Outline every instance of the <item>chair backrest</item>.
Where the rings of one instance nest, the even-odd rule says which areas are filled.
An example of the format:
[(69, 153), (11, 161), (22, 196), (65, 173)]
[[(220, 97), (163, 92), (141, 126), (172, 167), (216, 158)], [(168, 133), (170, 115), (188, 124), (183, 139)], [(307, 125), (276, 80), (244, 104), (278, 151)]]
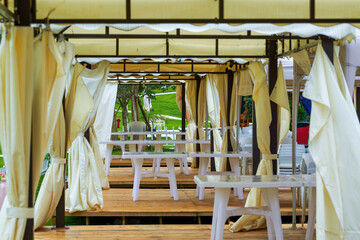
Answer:
[(314, 161), (310, 153), (304, 153), (302, 156), (303, 162), (305, 166), (305, 172), (303, 173), (308, 174), (314, 174), (316, 170), (316, 166)]
[(142, 132), (146, 131), (146, 124), (144, 122), (138, 121), (132, 121), (134, 122), (130, 122), (129, 127), (129, 131), (134, 132)]

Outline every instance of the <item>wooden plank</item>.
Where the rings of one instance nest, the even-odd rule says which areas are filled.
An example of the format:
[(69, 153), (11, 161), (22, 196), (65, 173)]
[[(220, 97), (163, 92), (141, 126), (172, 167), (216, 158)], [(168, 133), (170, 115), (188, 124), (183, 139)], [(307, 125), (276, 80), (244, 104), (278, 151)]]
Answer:
[[(171, 198), (169, 189), (140, 189), (139, 194), (139, 200), (135, 202), (132, 199), (132, 189), (110, 189), (103, 191), (104, 204), (104, 208), (91, 211), (82, 212), (78, 212), (70, 214), (66, 212), (66, 216), (90, 216), (94, 217), (117, 216), (200, 216), (212, 216), (214, 197), (214, 189), (205, 189), (205, 199), (200, 201), (195, 195), (195, 189), (178, 189), (179, 200), (175, 201)], [(279, 198), (282, 216), (291, 216), (292, 212), (292, 206), (291, 199), (292, 197), (290, 189), (279, 189)], [(245, 204), (245, 200), (240, 200), (232, 195), (231, 195), (229, 203), (230, 206), (242, 206)], [(296, 215), (301, 216), (301, 208), (297, 207)], [(245, 199), (250, 189), (245, 189), (244, 195)]]
[[(35, 239), (99, 239), (99, 238), (108, 240), (117, 239), (131, 239), (135, 240), (142, 239), (167, 239), (210, 239), (211, 225), (164, 225), (115, 225), (97, 226), (93, 225), (85, 226), (71, 226), (70, 229), (60, 229), (54, 230), (48, 227), (39, 229), (35, 233)], [(267, 229), (261, 229), (253, 231), (233, 233), (226, 230), (230, 227), (225, 225), (225, 229), (223, 239), (239, 239), (258, 240), (267, 239)], [(305, 238), (306, 230), (303, 228), (295, 230), (289, 230), (289, 225), (283, 225), (284, 239), (301, 240)]]

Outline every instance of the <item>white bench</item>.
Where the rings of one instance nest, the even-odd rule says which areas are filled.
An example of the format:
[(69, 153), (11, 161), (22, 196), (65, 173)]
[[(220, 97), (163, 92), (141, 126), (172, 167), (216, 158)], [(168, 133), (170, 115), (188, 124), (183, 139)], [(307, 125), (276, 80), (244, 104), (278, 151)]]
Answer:
[[(103, 140), (105, 141), (100, 141), (97, 143), (102, 144), (106, 144), (107, 146), (106, 154), (105, 159), (105, 169), (108, 176), (109, 174), (110, 166), (113, 155), (112, 157), (113, 146), (120, 146), (122, 150), (122, 153), (125, 153), (125, 146), (126, 144), (133, 145), (138, 145), (138, 151), (145, 145), (158, 145), (171, 144), (175, 144), (175, 152), (181, 152), (185, 151), (185, 144), (193, 144), (197, 143), (202, 144), (210, 144), (210, 142), (209, 141), (197, 140)], [(183, 172), (182, 169), (184, 167), (186, 176), (187, 175), (189, 175), (187, 159), (186, 158), (180, 158), (180, 164), (181, 172)]]
[[(224, 225), (228, 217), (233, 216), (237, 216), (246, 214), (253, 215), (261, 215), (265, 216), (267, 225), (269, 239), (283, 239), (282, 225), (278, 195), (278, 188), (285, 187), (315, 186), (315, 175), (293, 175), (285, 176), (281, 175), (269, 176), (237, 176), (215, 175), (205, 175), (200, 176), (195, 176), (194, 181), (201, 187), (215, 187), (215, 194), (213, 214), (211, 235), (211, 239), (221, 240), (223, 236)], [(256, 187), (261, 189), (264, 202), (264, 206), (260, 207), (227, 207), (231, 188), (240, 188), (249, 188)], [(315, 217), (315, 197), (314, 195), (309, 206), (309, 225), (307, 233), (307, 237), (312, 236)]]
[[(170, 193), (174, 200), (178, 200), (176, 177), (174, 167), (174, 158), (187, 158), (187, 153), (165, 152), (124, 152), (123, 155), (124, 158), (130, 158), (132, 161), (135, 170), (134, 175), (133, 192), (132, 196), (134, 201), (138, 201), (140, 182), (143, 177), (165, 177), (169, 178)], [(169, 172), (165, 173), (156, 171), (148, 172), (141, 172), (144, 157), (145, 158), (167, 159), (166, 160), (167, 167)]]
[[(227, 174), (228, 175), (236, 175), (240, 176), (241, 174), (240, 164), (239, 162), (240, 158), (247, 157), (252, 157), (252, 154), (248, 152), (243, 151), (241, 152), (230, 152), (226, 153), (214, 152), (193, 152), (189, 153), (189, 157), (200, 157), (198, 174), (201, 175), (210, 175), (214, 174), (221, 175)], [(209, 161), (211, 157), (225, 157), (229, 158), (231, 168), (232, 172), (210, 172), (208, 171)], [(204, 199), (204, 188), (202, 187), (197, 186), (196, 196), (198, 196), (200, 201)], [(242, 188), (239, 188), (234, 190), (234, 195), (239, 197), (239, 199), (243, 199), (243, 192)]]

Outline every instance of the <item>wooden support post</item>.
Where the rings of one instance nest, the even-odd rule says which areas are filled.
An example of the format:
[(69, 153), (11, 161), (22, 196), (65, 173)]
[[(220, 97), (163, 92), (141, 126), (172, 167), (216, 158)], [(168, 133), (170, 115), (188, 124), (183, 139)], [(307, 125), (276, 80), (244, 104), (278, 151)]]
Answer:
[(253, 174), (255, 176), (260, 162), (260, 151), (258, 147), (257, 136), (257, 129), (255, 108), (255, 104), (253, 100), (252, 107), (252, 129), (252, 136), (253, 134), (252, 145), (253, 165), (253, 170), (252, 168)]
[[(232, 71), (231, 70), (227, 70), (228, 75), (228, 90), (227, 95), (228, 99), (227, 110), (227, 123), (224, 124), (228, 125), (225, 127), (229, 127), (230, 125), (230, 116), (231, 106), (233, 106), (233, 103), (231, 102), (232, 96), (232, 91), (234, 79), (234, 75)], [(228, 147), (228, 152), (232, 152), (233, 150), (231, 142), (231, 131), (229, 128), (225, 130), (228, 131), (228, 140), (227, 138), (228, 144), (227, 149)], [(228, 171), (230, 171), (231, 168), (229, 158), (227, 158), (226, 169)]]
[[(275, 40), (267, 40), (269, 55), (269, 66), (268, 70), (269, 82), (269, 96), (274, 89), (277, 79), (277, 41)], [(272, 120), (270, 126), (270, 148), (271, 154), (277, 154), (278, 145), (277, 126), (277, 104), (271, 101), (271, 112)], [(277, 159), (273, 159), (273, 174), (277, 175)]]
[[(181, 84), (182, 88), (182, 117), (181, 128), (182, 132), (186, 132), (186, 102), (185, 100), (186, 98), (185, 83), (183, 83)], [(185, 139), (185, 137), (186, 136), (182, 135), (182, 139)]]
[[(32, 22), (31, 5), (31, 0), (24, 0), (22, 1), (15, 1), (15, 10), (16, 20), (15, 25), (18, 26), (30, 26), (31, 22)], [(32, 208), (34, 207), (33, 200), (33, 190), (32, 186), (33, 184), (32, 161), (32, 142), (31, 144), (32, 138), (31, 140), (32, 132), (30, 135), (30, 157), (29, 161), (28, 192), (28, 208)], [(31, 240), (34, 239), (34, 220), (33, 218), (29, 218), (26, 220), (26, 224), (23, 239), (27, 240)]]
[[(196, 123), (196, 127), (197, 125), (198, 126), (199, 108), (198, 110), (199, 96), (200, 86), (201, 80), (199, 76), (197, 75), (195, 76), (196, 80), (197, 87), (196, 92), (196, 117), (195, 119)], [(195, 167), (198, 168), (199, 164), (199, 157), (196, 157), (195, 160)], [(196, 140), (199, 140), (199, 128), (197, 127), (196, 130)], [(198, 144), (197, 142), (196, 147), (196, 152), (200, 152), (201, 151), (199, 142)]]
[(360, 87), (356, 87), (354, 93), (354, 98), (356, 101), (356, 109), (357, 115), (360, 121)]
[[(64, 187), (62, 190), (62, 194), (56, 208), (56, 228), (65, 228), (65, 193), (66, 183), (65, 179), (66, 171), (66, 163), (64, 166)], [(61, 109), (64, 113), (64, 117), (65, 115), (65, 94), (64, 94), (62, 102), (63, 102), (63, 108)], [(66, 135), (65, 138), (66, 140)], [(66, 148), (65, 151), (66, 153)]]

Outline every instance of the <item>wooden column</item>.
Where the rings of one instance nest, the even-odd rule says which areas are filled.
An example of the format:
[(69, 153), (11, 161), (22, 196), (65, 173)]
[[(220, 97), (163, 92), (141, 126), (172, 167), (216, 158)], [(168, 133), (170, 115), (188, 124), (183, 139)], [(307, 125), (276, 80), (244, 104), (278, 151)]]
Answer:
[[(199, 95), (201, 79), (198, 75), (195, 76), (197, 85), (196, 94), (196, 116), (195, 118), (196, 126), (198, 126), (199, 111), (198, 107), (199, 99)], [(199, 165), (199, 157), (196, 157), (195, 160), (195, 165), (197, 169)], [(200, 145), (198, 142), (196, 145), (196, 152), (200, 152), (201, 150)], [(196, 140), (199, 140), (199, 128), (196, 128)]]
[(356, 109), (357, 115), (360, 121), (360, 87), (356, 87), (354, 94), (354, 98), (356, 102)]
[[(185, 93), (186, 95), (185, 88), (185, 83), (183, 83), (181, 84), (182, 88), (182, 117), (181, 128), (182, 132), (185, 132), (186, 130), (186, 103), (185, 98), (186, 100), (185, 96), (186, 98)], [(186, 136), (182, 135), (182, 139), (185, 139), (185, 137)]]
[[(30, 26), (32, 20), (31, 7), (31, 0), (27, 0), (19, 1), (19, 0), (14, 2), (16, 11), (15, 14), (17, 18), (15, 24), (17, 26)], [(28, 208), (32, 208), (34, 207), (33, 200), (33, 192), (32, 187), (33, 183), (32, 162), (32, 144), (30, 139), (30, 152), (29, 166), (28, 199)], [(34, 239), (34, 219), (32, 218), (26, 220), (26, 224), (23, 239), (30, 240)], [(31, 138), (32, 134), (30, 134), (30, 138)]]
[(253, 100), (252, 105), (252, 123), (253, 128), (252, 129), (252, 133), (253, 137), (252, 142), (253, 168), (253, 175), (257, 175), (256, 174), (260, 161), (260, 151), (258, 147), (257, 136), (257, 129), (255, 108), (255, 104)]
[[(269, 85), (269, 95), (270, 95), (275, 86), (277, 79), (277, 40), (268, 40), (267, 43), (268, 47), (269, 61), (268, 69)], [(270, 126), (270, 148), (271, 154), (277, 154), (278, 143), (277, 130), (277, 104), (271, 101), (270, 100), (271, 108), (271, 112), (272, 120)], [(277, 159), (273, 159), (273, 174), (277, 174)]]
[[(64, 187), (62, 190), (62, 194), (60, 198), (59, 202), (56, 208), (56, 228), (65, 228), (65, 193), (66, 183), (65, 179), (66, 173), (66, 163), (64, 166)], [(63, 108), (59, 110), (62, 111), (63, 111), (65, 117), (65, 94), (64, 92), (63, 101)], [(65, 156), (61, 156), (63, 157), (66, 157), (66, 148), (65, 150)], [(66, 135), (65, 138), (66, 140)]]
[[(228, 80), (228, 90), (227, 94), (228, 98), (227, 111), (227, 118), (226, 127), (229, 127), (230, 125), (230, 114), (232, 103), (231, 101), (233, 84), (234, 80), (234, 75), (232, 71), (231, 70), (227, 70), (228, 76), (227, 82)], [(233, 150), (231, 142), (231, 130), (229, 129), (224, 130), (227, 131), (228, 131), (227, 139), (228, 143), (227, 149), (228, 147), (228, 152), (232, 152)], [(229, 158), (227, 158), (226, 170), (228, 171), (232, 170), (231, 169)]]

